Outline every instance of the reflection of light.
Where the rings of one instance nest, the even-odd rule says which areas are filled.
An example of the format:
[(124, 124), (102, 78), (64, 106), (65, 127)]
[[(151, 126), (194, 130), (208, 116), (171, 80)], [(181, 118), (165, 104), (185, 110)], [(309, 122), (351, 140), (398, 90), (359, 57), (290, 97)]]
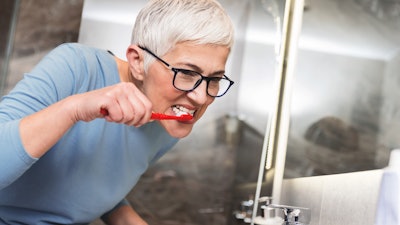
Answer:
[(335, 54), (355, 56), (356, 57), (375, 59), (384, 59), (384, 60), (392, 58), (392, 54), (387, 54), (389, 52), (380, 50), (371, 46), (364, 46), (352, 43), (345, 43), (337, 40), (333, 40), (323, 39), (320, 37), (314, 36), (310, 36), (306, 34), (301, 34), (299, 41), (299, 49), (307, 49), (322, 52), (326, 52)]
[(132, 26), (134, 22), (138, 12), (143, 6), (145, 3), (145, 1), (141, 1), (137, 2), (133, 1), (132, 2), (126, 1), (121, 1), (117, 4), (111, 1), (104, 1), (106, 0), (100, 1), (92, 0), (90, 1), (86, 1), (85, 3), (82, 17), (89, 18), (93, 20), (100, 21), (114, 22), (120, 24), (128, 25)]
[(251, 43), (267, 44), (271, 45), (275, 45), (279, 37), (278, 36), (276, 32), (272, 30), (266, 30), (254, 29), (250, 29), (248, 32), (247, 37), (247, 41)]
[(135, 18), (135, 15), (131, 15), (109, 11), (105, 11), (103, 12), (87, 12), (85, 13), (85, 17), (88, 18), (98, 21), (100, 21), (115, 22), (119, 24), (123, 24), (132, 25)]
[(97, 12), (89, 11), (85, 12), (85, 17), (96, 21), (100, 21), (115, 22), (119, 24), (121, 24), (132, 25), (135, 19), (136, 15), (131, 13), (132, 14), (126, 14), (115, 11), (116, 12), (110, 11), (105, 10), (103, 11), (95, 11)]
[(297, 87), (292, 91), (295, 91), (292, 98), (291, 105), (291, 114), (294, 115), (300, 115), (305, 113), (309, 111), (315, 107), (316, 101), (315, 97), (316, 93), (312, 92), (311, 91), (311, 90), (304, 87)]

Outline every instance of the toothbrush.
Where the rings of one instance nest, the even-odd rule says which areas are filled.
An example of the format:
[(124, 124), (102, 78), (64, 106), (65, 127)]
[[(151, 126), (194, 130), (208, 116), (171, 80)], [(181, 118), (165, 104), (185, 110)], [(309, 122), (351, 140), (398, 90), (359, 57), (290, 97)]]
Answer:
[[(184, 121), (188, 121), (194, 118), (193, 117), (193, 116), (189, 114), (184, 114), (179, 116), (169, 115), (158, 113), (152, 113), (151, 118), (151, 119), (156, 120), (171, 120)], [(108, 111), (106, 109), (102, 108), (101, 107), (100, 112), (103, 116), (107, 116), (108, 115)]]
[(193, 117), (193, 116), (189, 114), (184, 114), (179, 116), (169, 115), (158, 113), (152, 113), (151, 118), (151, 119), (160, 120), (173, 120), (184, 121), (188, 121), (194, 118)]

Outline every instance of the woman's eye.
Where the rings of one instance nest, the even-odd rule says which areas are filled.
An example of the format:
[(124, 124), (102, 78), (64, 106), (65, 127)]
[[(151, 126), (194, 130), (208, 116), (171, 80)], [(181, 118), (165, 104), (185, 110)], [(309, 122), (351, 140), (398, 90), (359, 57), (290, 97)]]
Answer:
[(180, 70), (179, 72), (183, 73), (184, 75), (193, 76), (199, 76), (199, 74), (194, 71), (188, 70)]

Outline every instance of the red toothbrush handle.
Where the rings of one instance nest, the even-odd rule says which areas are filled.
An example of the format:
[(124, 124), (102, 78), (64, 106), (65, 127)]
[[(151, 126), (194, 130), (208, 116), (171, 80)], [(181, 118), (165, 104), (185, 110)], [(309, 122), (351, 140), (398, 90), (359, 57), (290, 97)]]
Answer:
[(152, 113), (151, 119), (160, 120), (173, 120), (184, 121), (188, 121), (194, 118), (192, 116), (188, 114), (180, 115), (181, 116), (168, 115), (157, 113)]
[[(193, 117), (192, 115), (186, 114), (179, 116), (168, 115), (159, 113), (152, 113), (151, 118), (151, 119), (156, 120), (173, 120), (184, 121), (188, 121), (194, 118)], [(102, 108), (101, 107), (100, 112), (103, 116), (105, 116), (109, 115), (108, 111), (106, 109)]]

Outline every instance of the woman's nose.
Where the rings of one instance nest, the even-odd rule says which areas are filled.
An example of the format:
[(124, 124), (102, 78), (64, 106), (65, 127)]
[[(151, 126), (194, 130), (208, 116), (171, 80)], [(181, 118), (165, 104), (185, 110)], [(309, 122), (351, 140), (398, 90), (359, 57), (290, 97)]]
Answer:
[(209, 98), (211, 98), (212, 97), (207, 94), (207, 83), (204, 79), (194, 90), (187, 93), (187, 96), (193, 100), (198, 104), (205, 104)]

